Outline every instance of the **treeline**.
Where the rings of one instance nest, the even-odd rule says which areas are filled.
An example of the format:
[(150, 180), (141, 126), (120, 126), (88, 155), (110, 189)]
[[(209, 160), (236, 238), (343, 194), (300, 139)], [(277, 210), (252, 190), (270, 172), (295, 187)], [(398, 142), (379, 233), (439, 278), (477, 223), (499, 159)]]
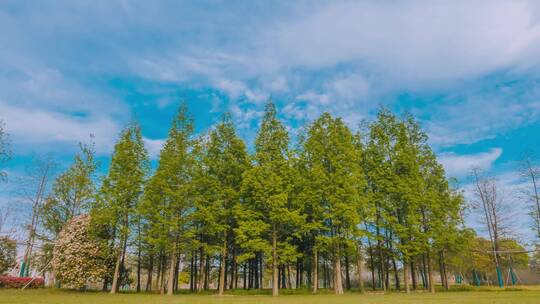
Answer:
[(182, 284), (188, 284), (193, 292), (216, 288), (221, 295), (227, 289), (272, 288), (273, 295), (277, 295), (280, 288), (332, 288), (338, 294), (349, 288), (398, 289), (424, 288), (435, 291), (436, 270), (444, 287), (448, 288), (448, 259), (460, 251), (469, 232), (463, 228), (461, 215), (464, 204), (461, 193), (452, 188), (427, 141), (427, 136), (412, 116), (398, 117), (383, 107), (374, 120), (353, 133), (341, 119), (325, 113), (305, 127), (293, 145), (286, 127), (278, 118), (274, 104), (268, 101), (255, 141), (253, 153), (249, 153), (245, 143), (237, 134), (231, 116), (225, 115), (209, 133), (199, 136), (194, 135), (194, 122), (185, 105), (180, 106), (160, 154), (156, 169), (152, 171), (139, 126), (133, 123), (123, 130), (115, 146), (108, 172), (96, 190), (93, 181), (96, 168), (92, 146), (83, 146), (73, 165), (57, 179), (44, 207), (43, 220), (50, 240), (54, 240), (72, 217), (88, 212), (91, 217), (91, 231), (107, 255), (107, 273), (103, 278), (103, 289), (114, 293), (127, 284), (134, 284), (136, 289), (171, 294)]

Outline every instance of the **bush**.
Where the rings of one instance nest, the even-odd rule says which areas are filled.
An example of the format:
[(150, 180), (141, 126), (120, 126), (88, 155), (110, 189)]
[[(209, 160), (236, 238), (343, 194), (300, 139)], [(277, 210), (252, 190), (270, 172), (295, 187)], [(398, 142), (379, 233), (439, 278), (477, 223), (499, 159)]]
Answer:
[(28, 288), (39, 288), (44, 287), (44, 279), (39, 277), (39, 278), (26, 277), (4, 276), (0, 276), (0, 287), (3, 288), (16, 288), (18, 289), (23, 287), (31, 281), (32, 281), (27, 287)]
[(99, 281), (104, 277), (107, 271), (106, 263), (107, 261), (107, 248), (104, 248), (102, 243), (92, 237), (89, 230), (90, 226), (90, 216), (86, 215), (81, 215), (68, 222), (58, 236), (57, 241), (54, 247), (52, 264), (56, 272), (56, 279), (67, 287), (82, 288), (88, 283)]

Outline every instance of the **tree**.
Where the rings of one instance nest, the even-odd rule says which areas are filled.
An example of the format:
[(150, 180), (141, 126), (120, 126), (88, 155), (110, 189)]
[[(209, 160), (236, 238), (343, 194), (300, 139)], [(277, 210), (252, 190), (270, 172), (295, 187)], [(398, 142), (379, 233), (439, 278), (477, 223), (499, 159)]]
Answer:
[(111, 289), (111, 293), (116, 293), (120, 285), (120, 276), (125, 267), (124, 262), (133, 220), (136, 214), (136, 209), (143, 190), (143, 186), (149, 169), (148, 154), (144, 146), (140, 128), (137, 124), (132, 123), (121, 132), (119, 140), (115, 146), (108, 174), (103, 180), (98, 199), (92, 210), (92, 218), (97, 226), (108, 226), (111, 232), (110, 237), (113, 246), (116, 259)]
[(94, 143), (89, 145), (79, 144), (80, 151), (74, 158), (72, 165), (55, 179), (51, 193), (47, 198), (41, 212), (43, 225), (49, 235), (50, 238), (54, 240), (65, 224), (73, 218), (88, 210), (95, 198), (95, 193), (94, 176), (97, 165), (95, 161), (95, 154)]
[(354, 136), (339, 118), (334, 119), (330, 114), (325, 113), (309, 127), (303, 150), (308, 176), (310, 180), (310, 191), (313, 195), (310, 199), (310, 209), (314, 211), (319, 208), (316, 212), (312, 212), (311, 220), (317, 218), (317, 222), (311, 221), (320, 231), (316, 237), (316, 242), (332, 255), (334, 267), (334, 289), (336, 294), (342, 294), (341, 261), (343, 248), (347, 246), (352, 237), (358, 235), (358, 225), (360, 221), (359, 215), (364, 201), (361, 193), (365, 185), (360, 163), (361, 156), (356, 149)]
[(8, 135), (5, 131), (5, 125), (1, 119), (0, 121), (0, 182), (6, 181), (7, 177), (7, 173), (3, 170), (4, 168), (4, 164), (9, 160), (11, 156), (11, 152), (9, 149)]
[[(12, 215), (13, 209), (7, 206), (5, 207), (0, 207), (0, 235), (8, 236), (8, 237), (12, 235), (16, 230), (14, 226), (13, 225), (13, 219)], [(8, 223), (11, 222), (11, 224)]]
[(2, 275), (6, 272), (12, 268), (16, 266), (16, 253), (17, 255), (16, 248), (17, 246), (16, 241), (9, 238), (3, 235), (0, 239), (0, 275)]
[[(368, 204), (373, 210), (372, 216), (369, 221), (365, 223), (366, 228), (373, 237), (374, 244), (369, 250), (372, 274), (372, 283), (374, 290), (376, 287), (375, 272), (376, 270), (379, 283), (383, 290), (389, 288), (387, 281), (389, 274), (388, 259), (394, 260), (394, 245), (392, 241), (393, 225), (395, 221), (395, 216), (392, 195), (394, 188), (395, 173), (393, 161), (393, 153), (397, 135), (398, 123), (397, 119), (391, 112), (383, 108), (377, 114), (376, 120), (369, 125), (369, 132), (365, 140), (363, 158), (363, 167), (367, 181), (367, 194)], [(399, 285), (398, 280), (396, 280), (396, 289)]]
[(499, 286), (503, 287), (504, 283), (500, 267), (500, 242), (508, 233), (509, 226), (507, 225), (509, 213), (504, 200), (504, 195), (498, 187), (496, 180), (485, 176), (480, 169), (476, 168), (471, 172), (475, 186), (474, 193), (476, 197), (475, 208), (480, 211), (484, 219), (484, 223), (486, 226), (491, 243), (493, 259), (496, 269)]
[(67, 286), (80, 289), (85, 287), (86, 283), (95, 282), (103, 278), (107, 270), (106, 264), (108, 256), (106, 255), (107, 249), (102, 247), (103, 243), (93, 238), (90, 230), (90, 216), (84, 214), (73, 217), (65, 226), (59, 234), (53, 252), (53, 268), (55, 269), (56, 279)]
[(530, 204), (530, 214), (534, 223), (532, 227), (535, 232), (537, 238), (540, 240), (540, 167), (535, 163), (533, 158), (531, 155), (527, 155), (522, 159), (520, 169), (521, 176), (529, 182), (529, 186), (523, 191), (526, 199)]
[(26, 244), (23, 258), (20, 269), (19, 276), (28, 276), (30, 267), (29, 260), (32, 254), (38, 234), (37, 231), (38, 225), (41, 221), (42, 211), (49, 189), (49, 183), (55, 170), (56, 164), (49, 155), (45, 157), (36, 158), (28, 168), (26, 174), (19, 183), (21, 186), (20, 190), (22, 198), (30, 205), (31, 214), (30, 215), (30, 221), (27, 226)]
[(392, 203), (393, 207), (389, 210), (388, 214), (391, 219), (393, 233), (397, 237), (396, 248), (401, 254), (403, 265), (403, 274), (406, 293), (410, 292), (408, 269), (412, 258), (421, 252), (420, 244), (422, 239), (421, 222), (421, 218), (419, 212), (421, 201), (421, 195), (423, 186), (423, 182), (420, 170), (419, 148), (424, 138), (416, 138), (424, 135), (409, 129), (411, 126), (402, 121), (397, 127), (396, 140), (393, 152), (393, 187), (391, 191)]
[[(225, 287), (225, 272), (227, 265), (228, 246), (232, 238), (233, 229), (237, 227), (233, 211), (240, 202), (240, 194), (243, 174), (249, 166), (249, 159), (244, 142), (237, 136), (234, 126), (229, 115), (225, 115), (220, 123), (210, 133), (208, 141), (205, 145), (205, 151), (200, 160), (194, 184), (199, 194), (195, 202), (196, 208), (195, 214), (197, 220), (199, 239), (204, 240), (200, 246), (200, 259), (204, 257), (205, 251), (212, 249), (212, 242), (207, 239), (212, 235), (219, 235), (222, 242), (221, 249), (221, 257), (219, 281), (219, 295), (223, 294)], [(203, 270), (200, 270), (199, 287), (201, 288)]]
[[(179, 107), (178, 113), (174, 119), (166, 142), (160, 153), (158, 166), (155, 173), (148, 182), (140, 208), (140, 212), (148, 223), (145, 238), (157, 250), (169, 255), (167, 294), (173, 295), (174, 271), (178, 255), (180, 242), (186, 244), (190, 241), (189, 215), (192, 211), (193, 202), (192, 181), (194, 166), (194, 158), (192, 152), (194, 146), (193, 131), (193, 121), (184, 104)], [(161, 294), (165, 291), (164, 281), (166, 265), (163, 265), (162, 271)]]
[(36, 214), (39, 214), (41, 224), (44, 231), (38, 235), (45, 242), (42, 246), (43, 265), (47, 265), (49, 260), (52, 256), (53, 245), (60, 232), (71, 219), (87, 211), (95, 197), (94, 174), (97, 166), (94, 155), (95, 153), (93, 140), (89, 145), (79, 143), (80, 152), (75, 155), (73, 162), (70, 167), (56, 178), (53, 184), (51, 193), (46, 198), (43, 206), (36, 205)]
[(295, 232), (294, 227), (299, 226), (303, 219), (298, 208), (292, 204), (289, 198), (292, 183), (289, 160), (289, 137), (284, 125), (277, 118), (275, 106), (272, 102), (267, 102), (265, 112), (255, 143), (255, 165), (245, 173), (242, 185), (243, 204), (236, 209), (239, 225), (236, 231), (240, 245), (247, 252), (251, 255), (257, 251), (270, 256), (272, 271), (272, 295), (276, 297), (279, 293), (278, 284), (278, 269), (280, 262), (280, 258), (296, 256), (296, 248), (290, 244), (290, 239)]

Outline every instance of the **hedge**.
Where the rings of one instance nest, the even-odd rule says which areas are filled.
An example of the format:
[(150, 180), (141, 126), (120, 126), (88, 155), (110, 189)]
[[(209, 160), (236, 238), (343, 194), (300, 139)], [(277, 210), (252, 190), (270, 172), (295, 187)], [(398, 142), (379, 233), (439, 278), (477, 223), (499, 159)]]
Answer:
[(36, 278), (28, 277), (3, 276), (2, 276), (0, 276), (0, 288), (21, 288), (24, 286), (33, 279), (35, 279), (26, 287), (29, 288), (37, 288), (44, 287), (44, 279), (40, 277)]

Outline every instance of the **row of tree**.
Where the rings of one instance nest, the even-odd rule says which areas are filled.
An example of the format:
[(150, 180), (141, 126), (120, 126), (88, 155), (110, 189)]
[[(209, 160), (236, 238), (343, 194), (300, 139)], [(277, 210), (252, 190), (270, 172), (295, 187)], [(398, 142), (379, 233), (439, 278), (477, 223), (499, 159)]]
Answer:
[(354, 134), (341, 119), (325, 113), (307, 127), (293, 147), (286, 128), (278, 118), (274, 104), (268, 102), (254, 145), (254, 153), (250, 156), (244, 142), (237, 136), (232, 120), (227, 115), (207, 134), (196, 138), (192, 119), (184, 105), (180, 107), (159, 157), (157, 167), (152, 173), (139, 126), (133, 123), (124, 129), (115, 147), (108, 173), (95, 191), (92, 175), (96, 168), (91, 147), (83, 146), (72, 167), (57, 179), (45, 206), (47, 210), (44, 222), (54, 240), (68, 219), (89, 211), (92, 219), (91, 229), (113, 258), (109, 262), (110, 273), (104, 277), (104, 287), (115, 293), (129, 278), (126, 260), (136, 260), (136, 290), (141, 290), (142, 271), (147, 273), (147, 289), (152, 288), (152, 280), (162, 293), (172, 294), (178, 285), (182, 266), (189, 263), (192, 289), (202, 290), (213, 284), (221, 295), (226, 288), (236, 288), (241, 280), (244, 287), (260, 288), (271, 286), (275, 296), (280, 287), (309, 286), (316, 292), (321, 282), (339, 294), (351, 286), (350, 268), (354, 265), (359, 279), (366, 261), (372, 271), (372, 287), (388, 288), (390, 272), (394, 272), (396, 288), (400, 287), (400, 271), (405, 291), (409, 292), (411, 280), (415, 289), (419, 262), (426, 279), (424, 285), (434, 291), (433, 260), (446, 261), (446, 254), (459, 244), (463, 198), (450, 187), (443, 170), (427, 142), (427, 137), (413, 117), (398, 118), (386, 109), (381, 109), (376, 120), (363, 129), (363, 133)]
[[(193, 292), (216, 288), (221, 295), (227, 289), (272, 287), (272, 295), (279, 295), (279, 288), (333, 288), (337, 295), (354, 286), (364, 291), (364, 280), (372, 289), (415, 289), (420, 287), (435, 291), (435, 272), (437, 268), (442, 286), (448, 288), (451, 271), (474, 280), (481, 275), (487, 277), (500, 257), (493, 248), (473, 251), (483, 240), (464, 227), (462, 221), (464, 201), (460, 192), (453, 188), (427, 141), (427, 137), (412, 116), (397, 117), (382, 107), (374, 121), (363, 124), (357, 133), (353, 133), (342, 120), (325, 113), (305, 127), (293, 145), (286, 128), (278, 118), (274, 104), (268, 102), (251, 154), (237, 133), (229, 114), (206, 134), (195, 136), (193, 119), (183, 104), (174, 119), (157, 164), (153, 170), (138, 124), (130, 124), (123, 130), (115, 147), (107, 175), (96, 184), (96, 164), (93, 145), (82, 145), (71, 166), (55, 179), (50, 194), (44, 194), (51, 167), (43, 166), (32, 201), (33, 211), (21, 273), (27, 272), (36, 238), (43, 242), (38, 262), (47, 269), (51, 264), (58, 283), (79, 288), (92, 281), (101, 280), (105, 289), (115, 293), (123, 286), (134, 284), (136, 289), (172, 294), (185, 282)], [(474, 258), (476, 266), (463, 262)]]

